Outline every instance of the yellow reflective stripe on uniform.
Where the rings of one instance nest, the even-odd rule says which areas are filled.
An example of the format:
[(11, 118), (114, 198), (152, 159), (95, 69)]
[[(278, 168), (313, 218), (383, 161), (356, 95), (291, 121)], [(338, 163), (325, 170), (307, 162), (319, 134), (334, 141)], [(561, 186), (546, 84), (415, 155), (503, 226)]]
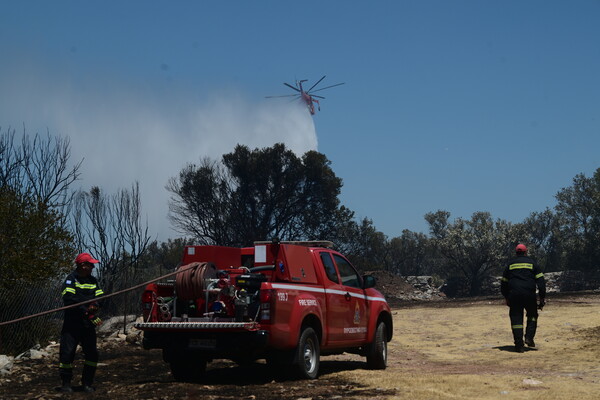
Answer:
[(63, 290), (62, 295), (63, 297), (66, 293), (70, 293), (75, 294), (76, 292), (77, 291), (73, 288), (68, 287)]
[(512, 325), (512, 329), (523, 329), (523, 325)]
[(96, 362), (85, 360), (84, 363), (84, 365), (92, 366), (93, 367), (97, 367), (97, 362)]
[(535, 275), (535, 279), (537, 279), (544, 276), (544, 274), (542, 273), (538, 273), (540, 274)]
[(63, 363), (59, 363), (59, 368), (68, 369), (73, 369), (73, 364)]
[(95, 284), (83, 284), (76, 282), (75, 285), (77, 288), (84, 289), (96, 289), (97, 287), (97, 285)]
[(100, 295), (104, 294), (103, 290), (99, 289), (97, 290), (96, 290), (95, 294), (96, 298), (98, 296), (102, 296)]
[(514, 263), (516, 264), (511, 264), (509, 267), (510, 270), (517, 269), (533, 269), (533, 264), (529, 263)]

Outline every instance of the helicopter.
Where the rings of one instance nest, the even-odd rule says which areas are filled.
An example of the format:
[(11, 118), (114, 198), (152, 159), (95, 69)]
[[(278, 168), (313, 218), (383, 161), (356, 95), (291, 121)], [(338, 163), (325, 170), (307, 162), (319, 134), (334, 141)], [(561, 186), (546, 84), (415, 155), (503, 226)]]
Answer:
[(313, 90), (326, 76), (324, 75), (313, 85), (308, 90), (304, 90), (302, 83), (309, 81), (305, 79), (297, 81), (296, 82), (295, 86), (284, 82), (283, 84), (288, 87), (299, 93), (294, 94), (277, 96), (266, 96), (266, 98), (293, 97), (300, 99), (305, 103), (311, 115), (315, 115), (315, 108), (314, 103), (316, 103), (319, 111), (320, 111), (320, 104), (318, 99), (324, 99), (325, 97), (317, 95), (312, 94), (312, 93), (330, 88), (344, 84), (346, 82), (339, 83), (318, 89), (313, 91)]

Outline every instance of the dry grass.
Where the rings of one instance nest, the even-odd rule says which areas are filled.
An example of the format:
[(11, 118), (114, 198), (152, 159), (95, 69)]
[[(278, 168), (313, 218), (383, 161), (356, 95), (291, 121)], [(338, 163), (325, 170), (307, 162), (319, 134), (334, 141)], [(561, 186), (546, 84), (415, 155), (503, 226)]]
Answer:
[(536, 339), (537, 349), (527, 349), (525, 353), (520, 354), (513, 351), (508, 309), (501, 301), (482, 301), (471, 303), (453, 304), (443, 307), (426, 306), (394, 309), (394, 339), (389, 345), (389, 362), (387, 371), (352, 370), (338, 372), (339, 376), (370, 388), (378, 388), (387, 393), (391, 388), (397, 392), (395, 396), (380, 396), (381, 399), (534, 399), (546, 400), (557, 399), (600, 399), (600, 295), (588, 295), (580, 298), (550, 300), (540, 315)]

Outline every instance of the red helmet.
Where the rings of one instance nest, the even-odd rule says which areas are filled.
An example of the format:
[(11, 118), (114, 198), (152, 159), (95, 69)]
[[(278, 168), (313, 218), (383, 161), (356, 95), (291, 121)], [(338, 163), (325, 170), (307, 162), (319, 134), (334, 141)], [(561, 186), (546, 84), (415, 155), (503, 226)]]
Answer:
[(523, 244), (518, 244), (515, 249), (517, 253), (527, 253), (527, 247)]

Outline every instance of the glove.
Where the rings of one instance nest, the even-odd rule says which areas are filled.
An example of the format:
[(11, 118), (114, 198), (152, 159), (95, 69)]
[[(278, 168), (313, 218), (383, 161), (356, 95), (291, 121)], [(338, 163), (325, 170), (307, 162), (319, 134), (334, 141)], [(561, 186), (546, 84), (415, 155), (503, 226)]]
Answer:
[(545, 305), (545, 301), (544, 299), (540, 299), (539, 304), (538, 302), (538, 307), (536, 307), (540, 310), (542, 310)]
[(99, 309), (98, 303), (94, 302), (88, 306), (87, 311), (90, 314), (95, 314)]
[(89, 315), (88, 318), (91, 323), (96, 327), (100, 326), (102, 324), (102, 320), (100, 318), (93, 315)]

